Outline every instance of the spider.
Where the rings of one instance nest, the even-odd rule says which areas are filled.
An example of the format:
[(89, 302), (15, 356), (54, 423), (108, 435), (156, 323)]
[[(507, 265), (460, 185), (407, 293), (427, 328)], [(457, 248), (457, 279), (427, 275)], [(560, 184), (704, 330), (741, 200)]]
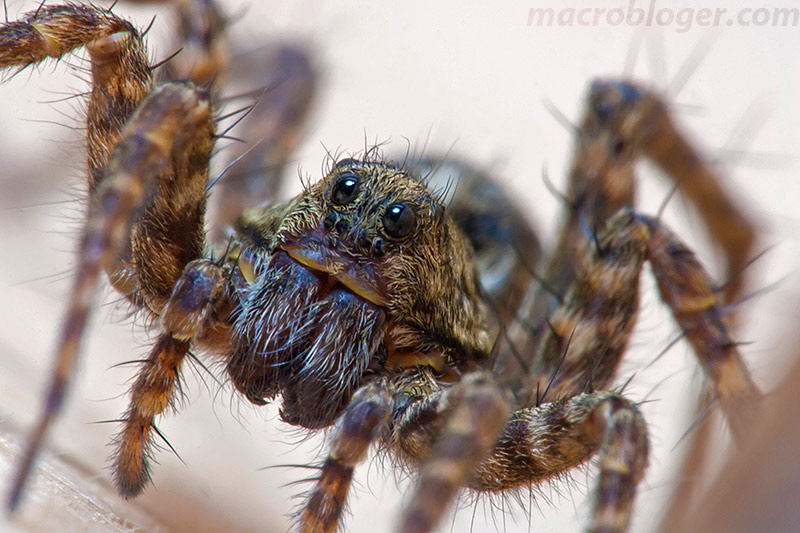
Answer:
[[(605, 388), (612, 375), (596, 375), (597, 369), (581, 374), (581, 369), (563, 370), (559, 367), (574, 357), (578, 363), (585, 361), (578, 352), (591, 349), (583, 340), (574, 340), (573, 327), (558, 333), (558, 324), (536, 323), (535, 319), (528, 320), (528, 325), (550, 336), (559, 347), (547, 350), (531, 362), (542, 366), (537, 370), (529, 369), (537, 379), (522, 384), (504, 383), (504, 381), (478, 371), (507, 363), (506, 359), (533, 352), (522, 348), (504, 351), (496, 346), (498, 324), (489, 324), (495, 316), (505, 313), (510, 304), (503, 298), (493, 302), (494, 312), (489, 312), (489, 306), (480, 295), (471, 268), (470, 247), (465, 244), (458, 230), (453, 229), (446, 215), (440, 214), (443, 200), (420, 186), (414, 170), (366, 159), (338, 161), (321, 183), (309, 187), (304, 196), (283, 207), (251, 212), (243, 217), (236, 242), (218, 259), (198, 263), (185, 271), (186, 279), (179, 274), (163, 292), (161, 297), (148, 302), (147, 289), (137, 287), (129, 292), (134, 303), (142, 304), (162, 320), (168, 332), (190, 337), (198, 346), (229, 353), (226, 359), (234, 385), (252, 401), (259, 402), (278, 393), (283, 394), (283, 416), (287, 421), (308, 427), (329, 426), (339, 417), (339, 423), (335, 427), (333, 440), (348, 443), (359, 440), (348, 423), (348, 416), (358, 418), (364, 396), (375, 395), (367, 404), (383, 410), (383, 417), (391, 417), (393, 433), (411, 443), (412, 450), (400, 450), (408, 463), (415, 463), (428, 453), (427, 447), (432, 446), (425, 435), (413, 435), (414, 432), (444, 432), (444, 437), (457, 438), (446, 429), (458, 423), (460, 410), (467, 410), (467, 416), (476, 411), (468, 409), (473, 393), (478, 399), (478, 407), (498, 409), (498, 416), (488, 416), (489, 419), (505, 419), (511, 404), (516, 410), (516, 417), (525, 417), (524, 409), (545, 413), (559, 405), (579, 415), (580, 409), (570, 410), (570, 400), (549, 401), (553, 398), (573, 398), (578, 405), (581, 399), (588, 402), (586, 409), (600, 413), (600, 406), (613, 405), (623, 413), (622, 418), (635, 420), (632, 427), (642, 429), (636, 406), (615, 392), (592, 392)], [(320, 282), (327, 299), (331, 294), (344, 302), (341, 306), (346, 314), (354, 313), (362, 320), (375, 322), (361, 331), (368, 331), (367, 338), (349, 339), (348, 345), (364, 343), (359, 351), (371, 354), (371, 360), (356, 372), (351, 368), (328, 368), (308, 370), (299, 381), (295, 370), (283, 370), (300, 363), (294, 359), (279, 359), (288, 355), (278, 353), (287, 345), (280, 337), (286, 333), (293, 346), (292, 335), (305, 336), (309, 317), (301, 315), (298, 323), (288, 326), (283, 334), (279, 328), (262, 328), (262, 322), (272, 320), (276, 313), (262, 314), (263, 305), (282, 309), (291, 298), (303, 296), (297, 292)], [(421, 240), (420, 249), (435, 249), (437, 258), (443, 256), (453, 259), (452, 269), (464, 268), (463, 272), (452, 274), (444, 267), (441, 272), (445, 278), (451, 274), (459, 280), (458, 298), (447, 292), (453, 289), (452, 280), (442, 282), (443, 290), (436, 286), (425, 292), (423, 283), (412, 285), (423, 294), (412, 299), (410, 309), (392, 309), (392, 305), (399, 304), (393, 294), (388, 300), (380, 283), (375, 284), (345, 270), (339, 271), (338, 257), (333, 266), (321, 264), (319, 259), (329, 260), (327, 256), (316, 255), (305, 248), (305, 234), (280, 233), (294, 224), (306, 223), (304, 217), (314, 212), (315, 203), (329, 208), (315, 215), (315, 222), (321, 222), (326, 232), (339, 233), (341, 238), (353, 233), (355, 246), (348, 254), (362, 253), (373, 259), (388, 256), (387, 266), (398, 257), (419, 260), (426, 254), (401, 247), (402, 239), (412, 235)], [(634, 236), (643, 239), (637, 244), (642, 259), (646, 248), (648, 257), (657, 262), (658, 251), (670, 246), (678, 246), (657, 220), (637, 213), (623, 212), (617, 217), (611, 217), (617, 210), (612, 201), (607, 214), (597, 207), (603, 205), (602, 201), (588, 202), (596, 212), (587, 212), (576, 206), (571, 212), (584, 215), (584, 221), (577, 214), (568, 226), (579, 231), (575, 239), (585, 242), (578, 248), (579, 260), (588, 262), (587, 272), (597, 272), (595, 262), (608, 255), (615, 256), (616, 237), (627, 236), (630, 228)], [(213, 293), (209, 309), (189, 309), (190, 313), (206, 313), (214, 317), (206, 325), (195, 319), (184, 322), (176, 306), (182, 303), (172, 286), (181, 287), (192, 276), (210, 284), (223, 294)], [(404, 414), (411, 417), (416, 408), (423, 414), (439, 402), (456, 401), (455, 407), (441, 407), (447, 416), (442, 417), (443, 428), (419, 426), (412, 427), (411, 434), (404, 437), (398, 424)], [(137, 473), (142, 478), (142, 451), (137, 448), (136, 441), (141, 441), (141, 431), (136, 438), (122, 436), (123, 448), (116, 461), (136, 463), (116, 470), (119, 477)], [(336, 471), (338, 459), (335, 447), (332, 457), (322, 475), (319, 488), (312, 492), (306, 512), (306, 523), (324, 519), (316, 516), (314, 501), (326, 496), (326, 474), (338, 482), (345, 478)], [(434, 229), (437, 222), (451, 228), (443, 233), (454, 248), (449, 254), (424, 241), (423, 237), (435, 239), (441, 237), (434, 231), (428, 234), (418, 228)], [(168, 94), (173, 91), (180, 95), (187, 87), (167, 86), (155, 91), (137, 107), (139, 116), (146, 117), (149, 103), (154, 106), (161, 100), (155, 95)], [(186, 339), (164, 335), (157, 342), (153, 358), (175, 351)], [(124, 264), (121, 269), (112, 272), (112, 283), (124, 291), (131, 289), (126, 285), (132, 278), (144, 275), (137, 271), (132, 275)], [(607, 86), (612, 98), (622, 96), (622, 102), (629, 103), (631, 93), (638, 93), (640, 89), (622, 84)], [(348, 209), (358, 212), (358, 217), (365, 217), (371, 243), (360, 239), (353, 228), (357, 225)], [(569, 287), (578, 283), (567, 276), (567, 280), (552, 284), (551, 292), (541, 297), (549, 301), (551, 293), (563, 299)], [(630, 443), (637, 454), (634, 478), (639, 476), (645, 450), (643, 436)], [(277, 359), (259, 369), (253, 367), (252, 362), (239, 366), (255, 355), (261, 357), (268, 353), (274, 354)], [(477, 447), (463, 461), (472, 461), (486, 452), (492, 443), (466, 442)], [(120, 477), (118, 482), (124, 491), (130, 493), (140, 489), (141, 479), (130, 480)], [(389, 196), (397, 195), (398, 201), (392, 201), (384, 211), (369, 203), (382, 195)], [(333, 325), (338, 332), (353, 322), (326, 314), (324, 323)], [(335, 307), (312, 305), (307, 302), (296, 307), (309, 313), (324, 312)], [(473, 441), (479, 428), (491, 435), (490, 420), (485, 419), (479, 424), (471, 423)], [(704, 275), (696, 264), (685, 257), (679, 262), (702, 279)], [(465, 298), (467, 312), (452, 318), (454, 302)], [(436, 471), (437, 461), (431, 461), (423, 470), (422, 491), (426, 482), (442, 481), (425, 476), (424, 472)], [(439, 503), (436, 512), (440, 512), (444, 505), (441, 498), (421, 498), (413, 500), (425, 503)], [(461, 466), (458, 479), (451, 488), (467, 482), (467, 466)], [(722, 346), (734, 361), (739, 360), (724, 334)], [(620, 294), (622, 285), (614, 287), (614, 302), (621, 305), (626, 299)], [(627, 335), (626, 324), (620, 337), (621, 346), (611, 351), (622, 353)], [(238, 333), (236, 342), (224, 338), (230, 325)], [(280, 298), (271, 303), (262, 302), (261, 295), (281, 294)], [(412, 276), (423, 281), (430, 277), (431, 268), (416, 267), (428, 274)], [(116, 160), (112, 158), (110, 165), (100, 165), (103, 175), (115, 175), (109, 170)], [(225, 302), (227, 291), (236, 294), (238, 302)], [(170, 322), (174, 318), (191, 330), (178, 333), (179, 324)], [(677, 267), (665, 259), (662, 269), (667, 272)], [(160, 111), (152, 115), (158, 120), (167, 119), (169, 114)], [(627, 161), (626, 149), (637, 149), (623, 146), (617, 155)], [(143, 386), (135, 386), (135, 394), (151, 394)], [(281, 253), (268, 240), (279, 238)], [(202, 110), (204, 105), (200, 94), (201, 105), (191, 105), (188, 110)], [(308, 209), (296, 210), (296, 203), (308, 202)], [(320, 393), (326, 402), (302, 403), (313, 398), (320, 399)], [(447, 336), (465, 325), (464, 330), (455, 335), (455, 341)], [(424, 299), (438, 292), (444, 296), (428, 301)], [(130, 426), (137, 412), (133, 411), (126, 417)], [(39, 15), (44, 16), (57, 8), (44, 8)], [(410, 215), (414, 231), (406, 235)], [(584, 296), (576, 298), (578, 308), (585, 303)], [(102, 249), (107, 255), (114, 248), (103, 244)], [(667, 242), (657, 246), (653, 244), (659, 237)], [(603, 372), (613, 373), (614, 361)], [(293, 283), (306, 275), (308, 283)], [(125, 447), (126, 443), (137, 450), (130, 454)], [(147, 431), (151, 426), (148, 422), (138, 427)], [(397, 447), (402, 445), (389, 440), (387, 446)], [(626, 250), (622, 257), (638, 257)], [(514, 393), (509, 397), (506, 387), (514, 387)], [(577, 196), (573, 191), (566, 194), (574, 201)], [(707, 346), (714, 345), (704, 338), (700, 343)], [(574, 462), (579, 463), (588, 458), (588, 453)], [(278, 228), (269, 227), (275, 221), (281, 221)], [(420, 316), (408, 316), (419, 310), (424, 310)], [(313, 338), (323, 338), (322, 334), (311, 332)], [(413, 502), (409, 516), (413, 519), (415, 508)], [(572, 396), (579, 391), (585, 392), (588, 396)], [(473, 214), (467, 205), (466, 219)], [(555, 258), (563, 261), (567, 251)], [(275, 290), (276, 286), (288, 290), (284, 293)], [(634, 293), (627, 298), (635, 303), (636, 297)], [(579, 269), (572, 275), (581, 280)], [(374, 207), (376, 217), (367, 216)], [(147, 159), (137, 157), (135, 162), (142, 163)], [(114, 190), (109, 185), (109, 193), (113, 198)], [(686, 256), (687, 252), (682, 251), (675, 256)], [(214, 278), (225, 279), (220, 283), (214, 282)], [(98, 217), (91, 217), (90, 221), (99, 222)], [(251, 298), (258, 300), (257, 304), (249, 303)], [(746, 391), (744, 395), (754, 395), (754, 391)], [(343, 328), (336, 327), (337, 321), (341, 321)], [(181, 139), (173, 133), (168, 138)], [(415, 450), (412, 446), (422, 446), (422, 450)], [(592, 193), (606, 192), (595, 188)], [(219, 317), (226, 314), (232, 321)], [(586, 448), (596, 447), (599, 443), (593, 443)], [(622, 204), (630, 203), (624, 200), (615, 200)], [(614, 223), (602, 224), (608, 218)], [(410, 290), (403, 285), (401, 293)], [(385, 397), (391, 391), (391, 402)], [(464, 394), (463, 404), (457, 401)], [(300, 217), (301, 221), (297, 222), (291, 217)], [(638, 264), (633, 269), (638, 276)], [(406, 273), (397, 279), (410, 277)], [(514, 338), (513, 332), (508, 332), (508, 337)], [(359, 431), (364, 430), (363, 424), (359, 424)], [(191, 87), (187, 91), (196, 96)], [(437, 301), (443, 309), (436, 309)], [(143, 383), (149, 378), (142, 378), (139, 383)], [(197, 139), (182, 142), (195, 143)], [(390, 246), (390, 252), (381, 249)], [(230, 351), (239, 355), (230, 357)], [(732, 416), (738, 411), (730, 409)], [(120, 147), (114, 154), (123, 152)], [(590, 409), (593, 401), (599, 402)], [(544, 307), (551, 308), (552, 301)], [(599, 85), (596, 92), (603, 92)], [(347, 379), (357, 380), (348, 384)], [(340, 505), (334, 512), (341, 512)], [(247, 342), (239, 342), (243, 336)], [(700, 288), (706, 289), (704, 281)], [(155, 240), (149, 236), (146, 241)], [(390, 382), (382, 385), (384, 379)], [(173, 283), (182, 278), (183, 282)]]

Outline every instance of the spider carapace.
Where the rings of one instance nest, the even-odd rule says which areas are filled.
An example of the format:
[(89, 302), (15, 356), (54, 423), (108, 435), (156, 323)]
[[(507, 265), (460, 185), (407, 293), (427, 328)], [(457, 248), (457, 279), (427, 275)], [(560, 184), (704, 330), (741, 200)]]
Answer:
[[(107, 274), (112, 286), (149, 317), (158, 334), (132, 386), (130, 405), (114, 444), (113, 478), (125, 498), (139, 494), (150, 480), (149, 464), (158, 416), (174, 405), (182, 363), (196, 351), (223, 363), (235, 389), (256, 405), (279, 398), (283, 420), (309, 429), (330, 428), (329, 448), (298, 517), (301, 531), (335, 531), (340, 525), (353, 472), (374, 442), (419, 476), (398, 526), (404, 532), (431, 531), (461, 488), (490, 492), (519, 489), (563, 474), (597, 456), (598, 472), (589, 524), (592, 531), (625, 531), (648, 456), (647, 426), (635, 404), (612, 386), (636, 317), (639, 278), (644, 262), (650, 262), (661, 294), (688, 339), (735, 433), (741, 434), (760, 397), (726, 328), (710, 279), (689, 249), (658, 220), (633, 209), (633, 161), (645, 155), (667, 170), (689, 199), (715, 207), (706, 215), (712, 234), (727, 252), (731, 271), (741, 268), (752, 244), (752, 230), (671, 122), (663, 104), (653, 93), (627, 82), (594, 83), (579, 134), (563, 233), (538, 280), (539, 246), (533, 232), (497, 183), (450, 161), (390, 164), (372, 152), (330, 164), (326, 175), (291, 201), (244, 210), (232, 237), (220, 245), (207, 242), (205, 228), (209, 162), (216, 135), (212, 91), (189, 82), (155, 83), (139, 31), (106, 9), (85, 5), (43, 6), (23, 20), (0, 26), (0, 68), (21, 67), (87, 47), (93, 82), (87, 117), (89, 212), (79, 246), (79, 259), (46, 407), (13, 488), (12, 505), (16, 505), (36, 451), (63, 398), (101, 271)], [(456, 188), (431, 186), (441, 175)]]

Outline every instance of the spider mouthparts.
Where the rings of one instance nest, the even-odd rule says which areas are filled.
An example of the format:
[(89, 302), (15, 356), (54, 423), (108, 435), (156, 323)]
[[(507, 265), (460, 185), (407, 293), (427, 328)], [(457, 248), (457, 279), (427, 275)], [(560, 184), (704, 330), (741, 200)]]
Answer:
[(382, 284), (373, 264), (369, 262), (360, 262), (356, 258), (350, 257), (328, 246), (324, 240), (316, 238), (313, 232), (294, 241), (282, 243), (281, 247), (292, 259), (311, 269), (326, 273), (335, 279), (358, 296), (380, 307), (387, 307), (388, 301), (382, 289)]

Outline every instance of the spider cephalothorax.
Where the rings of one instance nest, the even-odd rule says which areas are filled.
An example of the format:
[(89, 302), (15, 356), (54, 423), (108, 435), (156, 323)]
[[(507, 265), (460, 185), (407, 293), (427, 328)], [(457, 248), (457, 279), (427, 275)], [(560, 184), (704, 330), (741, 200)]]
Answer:
[[(712, 235), (725, 248), (730, 270), (745, 264), (754, 233), (694, 151), (675, 128), (658, 96), (624, 81), (593, 84), (586, 115), (579, 128), (564, 223), (555, 248), (542, 265), (538, 238), (503, 190), (488, 177), (455, 164), (430, 161), (395, 166), (374, 157), (342, 160), (291, 201), (244, 210), (227, 243), (208, 242), (204, 231), (209, 161), (216, 135), (213, 79), (205, 89), (187, 80), (155, 85), (139, 31), (112, 13), (93, 6), (42, 6), (23, 21), (0, 25), (0, 68), (23, 67), (86, 46), (92, 63), (93, 86), (87, 109), (89, 212), (80, 243), (77, 269), (46, 407), (13, 488), (12, 506), (16, 505), (36, 451), (63, 398), (101, 271), (105, 271), (115, 289), (150, 318), (157, 336), (136, 377), (116, 441), (112, 467), (115, 484), (124, 497), (135, 497), (148, 485), (156, 419), (175, 404), (183, 361), (197, 352), (221, 362), (238, 392), (257, 405), (280, 396), (283, 420), (309, 429), (329, 428), (329, 449), (299, 516), (301, 531), (335, 531), (340, 525), (353, 473), (374, 443), (420, 474), (399, 527), (404, 533), (430, 531), (461, 488), (485, 492), (513, 490), (559, 476), (597, 456), (599, 472), (589, 523), (593, 531), (625, 531), (650, 450), (646, 424), (636, 405), (613, 386), (617, 370), (625, 354), (638, 307), (638, 281), (645, 261), (650, 263), (662, 296), (692, 347), (735, 434), (741, 437), (761, 398), (730, 336), (711, 280), (689, 249), (657, 219), (635, 210), (632, 160), (645, 155), (668, 171), (684, 194), (704, 208)], [(420, 175), (435, 178), (465, 186), (446, 201), (430, 191)], [(285, 165), (283, 139), (272, 153)]]

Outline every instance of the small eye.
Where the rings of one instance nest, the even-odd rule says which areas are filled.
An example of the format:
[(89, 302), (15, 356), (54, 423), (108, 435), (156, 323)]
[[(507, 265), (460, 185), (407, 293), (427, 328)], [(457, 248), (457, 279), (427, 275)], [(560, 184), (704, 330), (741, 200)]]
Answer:
[(347, 172), (340, 175), (334, 185), (331, 195), (332, 202), (337, 205), (344, 205), (351, 202), (357, 195), (359, 190), (359, 178), (355, 173)]
[(415, 223), (415, 213), (411, 207), (402, 203), (390, 205), (383, 217), (383, 222), (386, 233), (391, 237), (400, 238), (408, 235), (414, 229)]

